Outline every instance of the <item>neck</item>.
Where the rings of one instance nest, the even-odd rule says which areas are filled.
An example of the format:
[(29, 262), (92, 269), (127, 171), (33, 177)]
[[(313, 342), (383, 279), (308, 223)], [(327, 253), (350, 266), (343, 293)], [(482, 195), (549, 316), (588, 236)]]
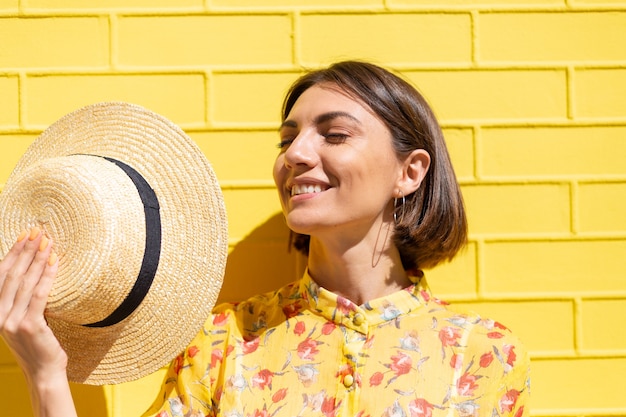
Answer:
[(350, 300), (356, 304), (360, 305), (370, 300), (384, 296), (397, 291), (411, 284), (402, 265), (399, 253), (391, 239), (392, 227), (389, 223), (383, 223), (376, 234), (369, 239), (361, 239), (356, 242), (351, 242), (347, 239), (337, 239), (335, 234), (333, 239), (326, 239), (311, 236), (308, 264), (308, 269), (311, 276), (320, 286)]

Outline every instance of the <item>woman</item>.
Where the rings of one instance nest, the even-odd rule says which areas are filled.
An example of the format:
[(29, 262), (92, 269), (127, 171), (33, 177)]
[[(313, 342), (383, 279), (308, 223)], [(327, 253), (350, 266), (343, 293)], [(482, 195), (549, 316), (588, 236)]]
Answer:
[[(218, 305), (202, 330), (183, 353), (172, 362), (161, 393), (146, 415), (169, 416), (293, 416), (297, 415), (354, 416), (522, 416), (528, 413), (528, 357), (519, 342), (502, 324), (473, 315), (457, 313), (432, 296), (420, 269), (451, 259), (465, 243), (467, 231), (462, 201), (438, 123), (426, 102), (407, 82), (375, 65), (358, 62), (342, 62), (304, 76), (292, 86), (285, 100), (274, 176), (287, 224), (294, 233), (293, 246), (308, 254), (307, 270), (301, 279), (272, 293), (258, 296), (241, 303)], [(57, 263), (37, 229), (21, 239), (0, 265), (0, 275), (22, 278), (24, 288), (35, 288), (28, 308), (29, 291), (18, 291), (13, 304), (27, 313), (20, 315), (13, 307), (2, 333), (17, 357), (31, 385), (34, 406), (45, 416), (74, 414), (64, 372), (67, 360), (41, 316)], [(22, 333), (13, 331), (22, 317), (27, 325)], [(28, 269), (14, 259), (18, 258), (34, 261)]]

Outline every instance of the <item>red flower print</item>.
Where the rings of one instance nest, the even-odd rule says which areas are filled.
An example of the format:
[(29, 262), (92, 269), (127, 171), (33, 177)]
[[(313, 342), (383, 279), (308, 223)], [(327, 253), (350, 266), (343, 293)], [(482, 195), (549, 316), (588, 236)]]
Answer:
[(513, 345), (508, 344), (504, 344), (502, 348), (502, 352), (506, 355), (506, 362), (511, 368), (514, 364), (516, 359), (515, 346)]
[(339, 369), (335, 376), (336, 377), (340, 377), (340, 382), (343, 383), (345, 376), (354, 374), (353, 373), (353, 367), (349, 364), (343, 364)]
[(487, 335), (488, 338), (495, 339), (499, 339), (505, 336), (501, 333), (496, 331), (493, 332), (489, 332)]
[(253, 414), (247, 414), (247, 417), (270, 417), (270, 416), (269, 412), (265, 409), (261, 410), (256, 409)]
[(365, 411), (363, 410), (362, 410), (355, 416), (358, 417), (372, 417), (368, 414), (369, 415), (365, 415)]
[(329, 335), (336, 327), (336, 325), (332, 322), (327, 322), (323, 325), (322, 330), (322, 334), (327, 335)]
[(194, 346), (190, 346), (187, 350), (187, 353), (188, 357), (193, 358), (200, 350), (197, 346), (193, 345)]
[(323, 414), (327, 417), (335, 417), (337, 413), (338, 409), (341, 404), (340, 400), (337, 404), (336, 402), (336, 398), (334, 397), (325, 397), (322, 403), (321, 410)]
[(494, 357), (492, 352), (489, 352), (482, 355), (479, 363), (481, 367), (485, 368), (489, 366), (492, 362)]
[(370, 336), (369, 335), (365, 341), (364, 345), (364, 349), (369, 349), (372, 347), (374, 340), (375, 336), (373, 335)]
[(511, 389), (505, 393), (502, 397), (499, 402), (500, 411), (501, 413), (505, 412), (509, 412), (513, 410), (518, 397), (520, 392), (514, 389)]
[(463, 361), (463, 355), (453, 354), (450, 361), (450, 366), (454, 369), (458, 370), (462, 367)]
[(244, 340), (242, 343), (242, 351), (244, 355), (256, 351), (259, 345), (259, 340), (258, 336), (248, 340)]
[(524, 412), (524, 406), (521, 406), (515, 414), (514, 417), (522, 417), (522, 416)]
[(218, 326), (223, 326), (226, 322), (228, 318), (228, 314), (226, 313), (220, 313), (216, 315), (215, 315), (213, 319), (213, 325)]
[(271, 389), (271, 385), (274, 373), (267, 369), (263, 369), (252, 377), (251, 381), (253, 387), (257, 387), (262, 390), (268, 387)]
[(183, 366), (184, 361), (182, 356), (180, 355), (178, 356), (177, 356), (173, 362), (173, 367), (176, 374), (180, 374), (179, 373)]
[(353, 303), (349, 300), (341, 296), (337, 296), (337, 310), (338, 310), (345, 315), (352, 311), (356, 310), (354, 303)]
[(439, 338), (442, 344), (442, 347), (453, 346), (458, 346), (458, 340), (461, 336), (460, 329), (450, 326), (446, 326), (440, 330), (439, 334)]
[(392, 362), (390, 365), (391, 370), (395, 371), (396, 377), (401, 375), (406, 374), (411, 370), (412, 364), (412, 360), (410, 356), (402, 352), (398, 351), (397, 354), (391, 357)]
[[(224, 358), (224, 353), (221, 349), (217, 348), (212, 351), (211, 358), (211, 367), (215, 367), (218, 361), (222, 362)], [(226, 356), (232, 352), (234, 348), (231, 344), (227, 348), (226, 352)]]
[(469, 375), (468, 373), (464, 373), (457, 381), (457, 391), (459, 395), (464, 396), (471, 396), (478, 387), (476, 383), (477, 377), (473, 375)]
[(408, 406), (410, 413), (411, 417), (431, 417), (434, 406), (426, 400), (422, 398), (418, 398), (411, 401)]
[(298, 322), (297, 322), (294, 328), (294, 334), (298, 335), (299, 336), (303, 334), (305, 332), (306, 328), (305, 323), (301, 321), (300, 321)]
[(427, 291), (423, 290), (421, 290), (420, 293), (423, 299), (427, 302), (431, 301), (430, 300), (430, 295)]
[(504, 330), (508, 330), (508, 328), (504, 325), (503, 324), (496, 321), (494, 323), (494, 327)]
[(297, 315), (301, 309), (299, 303), (296, 302), (283, 306), (283, 313), (285, 314), (286, 318), (291, 318)]
[(300, 358), (306, 360), (313, 360), (315, 355), (320, 352), (317, 348), (318, 343), (310, 338), (306, 338), (305, 340), (301, 342), (298, 346), (297, 353)]
[(279, 390), (272, 396), (272, 400), (274, 404), (275, 403), (279, 402), (285, 398), (288, 389), (287, 388), (283, 388)]
[(370, 377), (370, 381), (369, 382), (371, 387), (380, 385), (384, 377), (384, 374), (380, 372), (376, 372)]
[(160, 413), (155, 416), (157, 417), (168, 417), (168, 415), (166, 411), (160, 411), (162, 412), (158, 412)]

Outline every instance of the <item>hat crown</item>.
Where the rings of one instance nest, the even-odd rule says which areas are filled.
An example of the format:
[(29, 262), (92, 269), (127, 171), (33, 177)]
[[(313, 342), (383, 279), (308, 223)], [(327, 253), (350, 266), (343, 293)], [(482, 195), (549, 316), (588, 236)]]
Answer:
[(80, 325), (84, 325), (100, 321), (109, 316), (122, 302), (130, 292), (137, 277), (144, 256), (146, 229), (143, 205), (136, 187), (128, 176), (115, 164), (101, 157), (93, 155), (70, 155), (42, 160), (19, 173), (6, 191), (17, 201), (28, 206), (20, 213), (27, 215), (15, 223), (41, 227), (45, 234), (54, 237), (53, 249), (59, 255), (60, 273), (49, 298), (46, 316)]

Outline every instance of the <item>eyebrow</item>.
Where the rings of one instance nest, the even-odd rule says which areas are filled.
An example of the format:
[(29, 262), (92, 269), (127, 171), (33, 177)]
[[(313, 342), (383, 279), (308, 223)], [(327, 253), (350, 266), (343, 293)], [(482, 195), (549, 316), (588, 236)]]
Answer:
[[(333, 111), (331, 112), (323, 113), (315, 118), (314, 121), (315, 124), (321, 124), (328, 121), (338, 118), (346, 118), (354, 122), (360, 126), (362, 125), (361, 121), (350, 113), (342, 111)], [(279, 130), (285, 127), (297, 128), (297, 122), (288, 119), (283, 122), (280, 127)]]

